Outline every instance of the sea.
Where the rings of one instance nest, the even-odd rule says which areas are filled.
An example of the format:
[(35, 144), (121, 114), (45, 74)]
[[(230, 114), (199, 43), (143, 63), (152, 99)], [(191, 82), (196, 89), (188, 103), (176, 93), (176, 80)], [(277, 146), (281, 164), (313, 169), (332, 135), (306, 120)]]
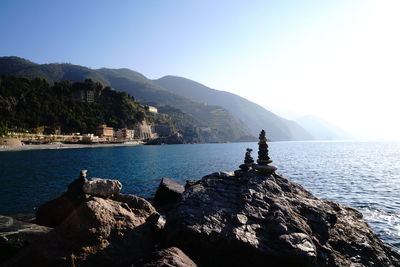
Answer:
[[(183, 185), (186, 180), (195, 180), (213, 172), (236, 170), (243, 161), (246, 148), (251, 148), (257, 153), (257, 143), (228, 143), (224, 144), (200, 144), (149, 146), (136, 146), (96, 148), (36, 150), (12, 152), (0, 152), (0, 214), (5, 215), (34, 214), (39, 205), (58, 196), (66, 190), (66, 186), (79, 176), (80, 169), (88, 169), (88, 177), (95, 177), (117, 179), (123, 183), (123, 192), (149, 198), (153, 196), (162, 177), (172, 178)], [(338, 202), (352, 207), (362, 212), (366, 220), (381, 239), (400, 250), (400, 142), (363, 142), (312, 141), (308, 142), (269, 142), (270, 155), (279, 172), (292, 181), (299, 183), (319, 198)]]

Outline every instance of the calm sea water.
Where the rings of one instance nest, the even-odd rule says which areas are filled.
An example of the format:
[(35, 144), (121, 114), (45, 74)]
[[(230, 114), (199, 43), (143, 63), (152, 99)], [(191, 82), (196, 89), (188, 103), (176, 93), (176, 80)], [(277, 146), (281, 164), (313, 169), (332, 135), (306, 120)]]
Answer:
[[(222, 170), (233, 171), (242, 162), (246, 146), (257, 150), (257, 143), (233, 143), (227, 144), (148, 146), (77, 149), (38, 150), (18, 152), (0, 152), (0, 214), (8, 215), (23, 214), (33, 214), (39, 204), (56, 197), (66, 190), (66, 185), (77, 178), (81, 169), (88, 169), (88, 177), (97, 177), (117, 179), (123, 183), (123, 192), (148, 197), (153, 195), (161, 177), (172, 177), (183, 184), (187, 179), (198, 179), (207, 174)], [(271, 157), (281, 173), (291, 180), (299, 183), (322, 199), (332, 200), (355, 208), (362, 212), (377, 234), (385, 241), (400, 249), (400, 143), (344, 142), (273, 142), (269, 144)]]

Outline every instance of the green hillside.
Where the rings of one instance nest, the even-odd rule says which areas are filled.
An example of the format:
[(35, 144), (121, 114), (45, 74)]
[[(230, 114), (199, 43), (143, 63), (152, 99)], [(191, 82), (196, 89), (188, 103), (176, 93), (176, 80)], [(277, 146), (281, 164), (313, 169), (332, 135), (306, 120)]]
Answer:
[[(109, 87), (105, 87), (100, 83), (89, 80), (72, 83), (68, 81), (61, 82), (50, 85), (46, 80), (38, 78), (32, 79), (22, 78), (18, 78), (10, 76), (0, 76), (0, 120), (2, 125), (6, 125), (9, 129), (18, 130), (28, 130), (32, 132), (39, 127), (47, 127), (52, 129), (56, 129), (60, 128), (63, 133), (81, 132), (82, 133), (94, 133), (98, 125), (105, 124), (116, 128), (133, 127), (135, 123), (143, 121), (142, 119), (153, 120), (153, 117), (147, 113), (144, 107), (136, 102), (133, 97), (129, 96), (124, 92), (119, 92), (114, 90)], [(95, 102), (91, 103), (81, 99), (81, 91), (85, 92), (90, 91), (95, 92), (96, 98)]]
[(118, 90), (124, 91), (134, 96), (140, 102), (148, 101), (170, 106), (174, 107), (191, 116), (195, 119), (197, 128), (211, 128), (211, 134), (204, 142), (223, 142), (249, 140), (255, 140), (245, 124), (236, 118), (227, 110), (219, 106), (214, 106), (206, 105), (192, 101), (189, 99), (170, 92), (156, 85), (144, 76), (136, 72), (126, 69), (104, 69), (94, 70), (80, 66), (68, 64), (37, 64), (15, 57), (2, 57), (0, 60), (0, 74), (5, 74), (31, 78), (38, 77), (43, 78), (51, 82), (67, 80), (74, 81), (82, 81), (88, 78), (110, 86)]

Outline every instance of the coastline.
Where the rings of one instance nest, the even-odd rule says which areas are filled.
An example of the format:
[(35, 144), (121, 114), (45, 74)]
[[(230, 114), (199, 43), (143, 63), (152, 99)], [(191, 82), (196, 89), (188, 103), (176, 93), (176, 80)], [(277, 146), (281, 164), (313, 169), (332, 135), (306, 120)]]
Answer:
[(0, 152), (15, 151), (15, 152), (22, 151), (34, 150), (53, 149), (64, 149), (85, 148), (92, 148), (109, 147), (130, 146), (136, 146), (145, 144), (142, 142), (136, 141), (134, 142), (129, 142), (118, 144), (47, 144), (33, 145), (11, 146), (0, 146)]

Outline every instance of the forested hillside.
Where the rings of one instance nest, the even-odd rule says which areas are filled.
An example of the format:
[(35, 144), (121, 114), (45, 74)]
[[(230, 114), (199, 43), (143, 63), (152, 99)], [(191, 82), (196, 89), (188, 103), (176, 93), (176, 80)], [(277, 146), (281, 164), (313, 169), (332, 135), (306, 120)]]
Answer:
[[(143, 121), (144, 119), (151, 120), (153, 119), (146, 111), (144, 107), (136, 102), (133, 97), (124, 92), (119, 92), (109, 87), (104, 87), (101, 83), (88, 80), (73, 83), (68, 81), (58, 82), (51, 86), (46, 80), (38, 78), (32, 79), (0, 76), (0, 121), (10, 129), (27, 130), (34, 131), (37, 127), (61, 128), (61, 132), (68, 133), (76, 132), (87, 133), (94, 133), (97, 126), (101, 124), (105, 124), (117, 128), (121, 128), (125, 127), (132, 128), (135, 123)], [(95, 101), (91, 104), (81, 97), (81, 91), (85, 95), (88, 91), (93, 92)]]

